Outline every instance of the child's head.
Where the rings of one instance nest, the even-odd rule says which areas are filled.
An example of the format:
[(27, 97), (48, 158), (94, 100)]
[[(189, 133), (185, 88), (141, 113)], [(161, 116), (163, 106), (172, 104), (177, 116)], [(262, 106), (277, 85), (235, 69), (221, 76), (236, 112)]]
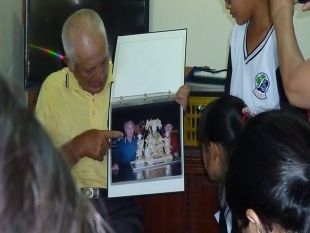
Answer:
[(226, 8), (230, 11), (231, 16), (235, 19), (237, 24), (242, 25), (249, 21), (254, 15), (254, 11), (258, 9), (259, 9), (257, 4), (261, 4), (263, 2), (267, 4), (270, 4), (265, 0), (225, 0), (225, 4)]
[(228, 203), (233, 213), (239, 220), (243, 229), (249, 232), (294, 232), (303, 233), (310, 232), (310, 127), (307, 122), (287, 113), (279, 110), (262, 113), (249, 120), (242, 132), (236, 145), (228, 167), (225, 183)]
[(202, 146), (204, 164), (207, 172), (211, 180), (220, 180), (224, 176), (227, 166), (228, 159), (232, 149), (244, 123), (244, 116), (247, 116), (242, 112), (246, 107), (245, 103), (240, 98), (228, 95), (230, 96), (222, 97), (208, 104), (201, 114), (198, 130), (198, 136)]

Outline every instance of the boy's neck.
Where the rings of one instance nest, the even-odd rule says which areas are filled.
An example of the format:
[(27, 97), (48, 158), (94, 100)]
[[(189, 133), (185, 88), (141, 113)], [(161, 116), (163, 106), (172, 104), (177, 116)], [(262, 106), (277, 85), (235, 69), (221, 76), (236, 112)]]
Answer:
[(272, 24), (272, 20), (267, 18), (267, 19), (256, 20), (254, 19), (251, 20), (248, 26), (248, 29), (249, 33), (254, 33), (267, 32), (269, 30), (273, 23)]
[(259, 44), (263, 41), (265, 37), (272, 25), (272, 20), (270, 12), (268, 2), (267, 4), (265, 0), (258, 0), (261, 1), (258, 5), (254, 13), (252, 18), (250, 20), (247, 31), (247, 42), (246, 40), (248, 54), (250, 54), (257, 46)]
[(272, 20), (269, 7), (269, 1), (263, 0), (258, 0), (260, 1), (257, 5), (256, 9), (251, 19), (250, 18), (250, 23), (248, 29), (252, 31), (253, 32), (257, 32), (268, 31), (272, 25)]

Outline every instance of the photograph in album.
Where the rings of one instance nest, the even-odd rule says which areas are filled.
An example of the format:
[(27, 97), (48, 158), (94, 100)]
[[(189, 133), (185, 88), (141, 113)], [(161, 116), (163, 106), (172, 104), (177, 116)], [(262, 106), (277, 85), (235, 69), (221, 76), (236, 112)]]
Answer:
[(124, 137), (113, 140), (111, 154), (111, 168), (112, 184), (121, 183), (144, 182), (150, 180), (168, 179), (182, 174), (182, 160), (180, 150), (180, 106), (174, 101), (165, 102), (114, 108), (112, 108), (112, 129), (124, 132)]

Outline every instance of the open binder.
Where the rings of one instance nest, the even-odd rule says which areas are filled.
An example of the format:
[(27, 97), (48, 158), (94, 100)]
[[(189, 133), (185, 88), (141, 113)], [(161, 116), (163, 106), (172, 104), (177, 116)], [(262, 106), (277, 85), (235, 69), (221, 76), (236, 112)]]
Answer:
[[(166, 31), (118, 37), (113, 70), (114, 81), (112, 85), (109, 122), (110, 129), (124, 131), (125, 137), (114, 140), (108, 158), (108, 196), (113, 197), (184, 191), (184, 161), (183, 138), (183, 112), (181, 108), (175, 101), (175, 95), (180, 86), (184, 84), (184, 74), (186, 39), (186, 29)], [(125, 138), (127, 132), (129, 136)]]

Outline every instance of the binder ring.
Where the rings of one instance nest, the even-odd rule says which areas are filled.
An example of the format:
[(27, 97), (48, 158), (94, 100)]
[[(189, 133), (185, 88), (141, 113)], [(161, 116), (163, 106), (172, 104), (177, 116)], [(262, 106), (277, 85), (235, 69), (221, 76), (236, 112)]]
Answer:
[(120, 96), (119, 103), (121, 104), (123, 100), (123, 98), (124, 97)]
[(144, 100), (145, 102), (147, 98), (147, 94), (145, 93), (144, 93)]

